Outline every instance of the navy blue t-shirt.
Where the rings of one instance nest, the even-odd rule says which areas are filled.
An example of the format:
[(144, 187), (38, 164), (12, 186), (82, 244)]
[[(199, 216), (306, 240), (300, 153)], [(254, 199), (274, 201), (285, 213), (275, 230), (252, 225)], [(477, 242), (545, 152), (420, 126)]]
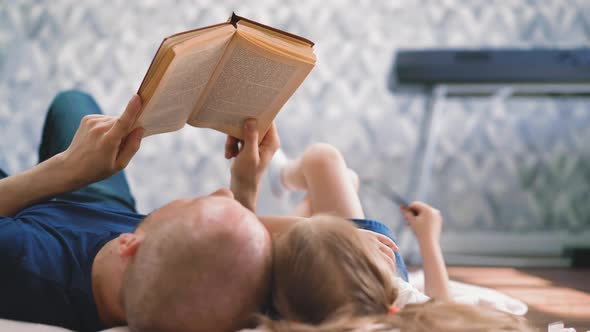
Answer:
[(25, 209), (13, 217), (0, 217), (0, 318), (4, 318), (62, 326), (76, 331), (96, 331), (104, 328), (99, 319), (91, 285), (91, 271), (93, 260), (100, 249), (110, 240), (125, 232), (132, 232), (138, 223), (145, 216), (127, 211), (105, 208), (98, 205), (60, 201), (48, 201)]

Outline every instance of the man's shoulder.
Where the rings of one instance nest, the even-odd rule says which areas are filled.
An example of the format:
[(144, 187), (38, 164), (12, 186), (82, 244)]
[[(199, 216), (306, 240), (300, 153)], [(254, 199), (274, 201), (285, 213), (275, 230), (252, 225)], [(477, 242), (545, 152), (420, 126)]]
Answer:
[(21, 211), (13, 217), (3, 217), (0, 221), (0, 264), (7, 264), (21, 274), (31, 274), (53, 281), (60, 281), (65, 280), (70, 271), (64, 267), (71, 267), (70, 261), (77, 261), (83, 264), (83, 259), (86, 254), (84, 248), (80, 247), (81, 243), (77, 243), (76, 237), (83, 241), (86, 235), (77, 228), (75, 223), (70, 228), (67, 223), (69, 219), (67, 215), (54, 207), (48, 207), (43, 204), (38, 204)]
[(37, 223), (42, 223), (51, 227), (70, 229), (81, 231), (91, 229), (96, 229), (100, 231), (126, 232), (135, 228), (137, 224), (144, 216), (135, 212), (110, 208), (97, 203), (84, 203), (65, 201), (48, 201), (28, 207), (19, 212), (14, 218), (30, 224)]
[(11, 266), (17, 264), (19, 256), (21, 255), (23, 244), (23, 239), (24, 225), (20, 223), (12, 217), (8, 217), (0, 216), (0, 266)]
[(141, 215), (119, 212), (90, 205), (65, 202), (47, 202), (33, 206), (9, 218), (0, 218), (0, 265), (7, 268), (6, 273), (0, 274), (0, 293), (11, 301), (0, 300), (0, 310), (7, 318), (40, 322), (70, 327), (75, 330), (81, 329), (80, 315), (85, 315), (92, 326), (100, 326), (94, 303), (91, 285), (92, 264), (97, 253), (107, 242), (123, 232), (132, 231)]
[(93, 259), (95, 254), (104, 244), (121, 233), (133, 231), (142, 216), (122, 211), (121, 212), (81, 203), (49, 201), (31, 206), (21, 211), (13, 217), (0, 217), (0, 262), (5, 264), (18, 265), (26, 265), (32, 268), (38, 273), (48, 272), (52, 276), (56, 271), (41, 271), (45, 269), (52, 269), (61, 270), (60, 265), (70, 266), (70, 260), (79, 264), (83, 264)]

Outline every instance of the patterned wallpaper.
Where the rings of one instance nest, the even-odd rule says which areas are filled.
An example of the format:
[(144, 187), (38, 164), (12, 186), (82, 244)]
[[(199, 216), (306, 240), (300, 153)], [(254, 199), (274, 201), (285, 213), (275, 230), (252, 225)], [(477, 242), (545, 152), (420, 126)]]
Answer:
[[(53, 96), (62, 89), (78, 88), (92, 93), (107, 114), (119, 114), (137, 88), (162, 38), (177, 32), (224, 21), (233, 9), (239, 14), (307, 37), (316, 42), (317, 66), (277, 118), (284, 150), (291, 155), (301, 152), (307, 144), (319, 141), (330, 142), (342, 150), (351, 167), (357, 170), (362, 179), (380, 179), (399, 192), (406, 195), (410, 171), (426, 100), (423, 96), (393, 96), (385, 85), (396, 48), (458, 47), (577, 47), (590, 45), (590, 2), (583, 0), (513, 1), (407, 0), (306, 0), (294, 1), (274, 0), (228, 1), (210, 0), (172, 1), (83, 1), (0, 0), (0, 167), (14, 173), (34, 165), (45, 111)], [(455, 99), (446, 101), (440, 124), (440, 140), (435, 158), (432, 181), (425, 199), (441, 209), (445, 216), (447, 232), (492, 231), (514, 233), (590, 230), (590, 147), (590, 109), (587, 98), (548, 99), (515, 98), (499, 103), (483, 99)], [(228, 184), (229, 167), (223, 156), (223, 134), (187, 127), (176, 133), (149, 137), (127, 171), (141, 211), (145, 213), (175, 198), (203, 194)], [(378, 218), (400, 230), (400, 214), (382, 193), (366, 186), (361, 191), (368, 216)], [(283, 201), (272, 198), (266, 184), (261, 195), (260, 211), (264, 213), (288, 213), (297, 194)]]

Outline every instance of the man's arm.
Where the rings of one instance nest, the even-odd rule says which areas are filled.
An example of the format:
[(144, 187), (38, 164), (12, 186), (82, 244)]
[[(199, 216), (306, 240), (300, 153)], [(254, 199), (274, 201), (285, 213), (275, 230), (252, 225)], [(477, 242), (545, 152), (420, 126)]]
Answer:
[(24, 172), (0, 180), (0, 215), (7, 216), (13, 216), (19, 211), (28, 206), (61, 193), (71, 191), (76, 189), (74, 182), (70, 177), (64, 158), (60, 155), (57, 155)]
[(95, 114), (84, 116), (71, 144), (66, 151), (62, 152), (26, 171), (0, 180), (0, 215), (12, 216), (27, 206), (50, 198), (58, 194), (76, 190), (86, 185), (112, 176), (125, 167), (139, 148), (143, 132), (142, 128), (131, 129), (141, 109), (141, 101), (138, 95), (134, 95), (123, 114), (119, 117), (113, 117)]
[(419, 202), (414, 202), (407, 207), (402, 207), (402, 211), (410, 227), (414, 233), (418, 241), (422, 257), (425, 281), (425, 293), (430, 297), (442, 300), (449, 300), (449, 281), (448, 274), (439, 242), (442, 224), (442, 218), (439, 211), (426, 204)]
[(250, 119), (244, 122), (243, 135), (244, 139), (243, 146), (239, 150), (238, 141), (235, 137), (228, 136), (225, 148), (225, 156), (228, 160), (235, 157), (231, 170), (231, 175), (230, 188), (234, 195), (235, 199), (248, 209), (255, 213), (258, 192), (261, 179), (272, 157), (281, 144), (279, 138), (274, 122), (270, 127), (260, 143), (258, 144), (259, 135), (255, 119)]

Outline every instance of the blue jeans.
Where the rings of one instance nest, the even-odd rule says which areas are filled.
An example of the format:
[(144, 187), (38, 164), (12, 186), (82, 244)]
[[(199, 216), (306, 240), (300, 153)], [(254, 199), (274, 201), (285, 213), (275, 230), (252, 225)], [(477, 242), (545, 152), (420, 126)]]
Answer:
[[(39, 157), (39, 163), (67, 149), (71, 142), (79, 126), (81, 119), (87, 114), (103, 114), (94, 99), (88, 94), (78, 91), (66, 91), (58, 94), (54, 99), (49, 108), (45, 121), (41, 142), (38, 153)], [(131, 194), (129, 186), (123, 170), (110, 178), (94, 183), (75, 191), (61, 194), (56, 196), (54, 200), (70, 201), (95, 204), (106, 207), (136, 212), (135, 201)], [(0, 169), (0, 178), (8, 177), (7, 173)]]
[[(397, 242), (394, 238), (389, 228), (384, 224), (380, 222), (374, 220), (366, 219), (351, 219), (359, 228), (369, 230), (386, 236), (397, 244)], [(396, 261), (396, 272), (398, 276), (407, 282), (408, 280), (408, 272), (402, 257), (398, 252), (394, 252)]]

